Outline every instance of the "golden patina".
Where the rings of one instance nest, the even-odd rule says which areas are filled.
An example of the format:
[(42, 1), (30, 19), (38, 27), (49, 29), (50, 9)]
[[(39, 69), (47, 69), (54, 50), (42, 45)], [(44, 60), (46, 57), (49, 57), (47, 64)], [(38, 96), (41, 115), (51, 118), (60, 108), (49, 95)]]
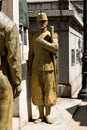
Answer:
[[(40, 12), (37, 17), (37, 21), (38, 27), (39, 28), (38, 32), (29, 34), (29, 43), (30, 47), (29, 52), (29, 65), (30, 79), (30, 83), (32, 98), (33, 103), (38, 106), (40, 115), (39, 119), (35, 121), (36, 123), (40, 121), (40, 122), (44, 120), (44, 117), (47, 123), (52, 123), (51, 119), (50, 121), (50, 116), (51, 106), (55, 104), (56, 100), (56, 88), (55, 75), (54, 58), (56, 53), (58, 49), (58, 37), (57, 33), (52, 32), (52, 26), (51, 28), (51, 32), (47, 30), (48, 20), (48, 19), (45, 13), (41, 12)], [(44, 115), (44, 108), (45, 106), (46, 114), (47, 115)]]
[(13, 108), (13, 99), (19, 95), (21, 91), (21, 85), (20, 87), (21, 81), (21, 72), (22, 74), (21, 67), (21, 59), (20, 54), (19, 39), (19, 35), (18, 30), (16, 24), (12, 21), (1, 11), (0, 14), (0, 130), (12, 130), (12, 126)]

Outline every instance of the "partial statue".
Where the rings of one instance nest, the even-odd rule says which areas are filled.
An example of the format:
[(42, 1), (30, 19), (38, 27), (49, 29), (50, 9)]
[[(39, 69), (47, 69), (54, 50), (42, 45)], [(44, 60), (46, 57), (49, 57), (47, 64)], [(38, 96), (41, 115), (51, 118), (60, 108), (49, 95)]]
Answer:
[(12, 126), (13, 108), (13, 99), (17, 97), (20, 93), (22, 89), (21, 88), (21, 72), (22, 74), (21, 63), (20, 51), (19, 42), (19, 35), (18, 30), (16, 24), (1, 11), (2, 5), (3, 0), (0, 0), (0, 130), (12, 130)]
[[(51, 31), (49, 31), (47, 30), (48, 20), (46, 13), (45, 13), (41, 11), (38, 15), (36, 20), (38, 25), (39, 30), (38, 31), (34, 33), (30, 33), (29, 38), (29, 65), (30, 83), (31, 93), (33, 104), (38, 106), (39, 112), (39, 118), (35, 120), (35, 124), (36, 123), (44, 121), (47, 123), (51, 124), (53, 123), (52, 119), (50, 115), (51, 110), (51, 106), (55, 105), (56, 101), (57, 94), (56, 89), (57, 91), (56, 84), (55, 61), (55, 56), (57, 52), (58, 48), (58, 37), (57, 33), (54, 33), (54, 28), (53, 26), (49, 27), (51, 28)], [(44, 111), (45, 109), (45, 113), (44, 115)]]

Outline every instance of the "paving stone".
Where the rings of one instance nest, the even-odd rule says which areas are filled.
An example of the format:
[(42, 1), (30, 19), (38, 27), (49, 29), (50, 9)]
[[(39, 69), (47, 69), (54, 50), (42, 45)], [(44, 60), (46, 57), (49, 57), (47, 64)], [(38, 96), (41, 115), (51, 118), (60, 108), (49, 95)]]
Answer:
[[(27, 122), (25, 126), (20, 129), (22, 130), (30, 130), (28, 129), (33, 130), (54, 130), (52, 129), (57, 130), (69, 130), (69, 127), (68, 127), (76, 110), (77, 110), (79, 104), (81, 104), (81, 100), (76, 99), (62, 98), (58, 98), (57, 101), (56, 105), (52, 107), (51, 114), (52, 117), (55, 122), (54, 124), (48, 124), (44, 122), (37, 124), (36, 124), (33, 122)], [(38, 113), (38, 109), (36, 114), (37, 115)]]

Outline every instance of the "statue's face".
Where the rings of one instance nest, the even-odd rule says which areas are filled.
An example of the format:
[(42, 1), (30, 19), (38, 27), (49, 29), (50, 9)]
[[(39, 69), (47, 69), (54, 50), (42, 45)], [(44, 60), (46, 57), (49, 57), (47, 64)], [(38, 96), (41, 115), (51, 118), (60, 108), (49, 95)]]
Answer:
[(48, 23), (48, 21), (46, 20), (41, 20), (37, 22), (38, 24), (39, 29), (45, 29), (47, 27)]

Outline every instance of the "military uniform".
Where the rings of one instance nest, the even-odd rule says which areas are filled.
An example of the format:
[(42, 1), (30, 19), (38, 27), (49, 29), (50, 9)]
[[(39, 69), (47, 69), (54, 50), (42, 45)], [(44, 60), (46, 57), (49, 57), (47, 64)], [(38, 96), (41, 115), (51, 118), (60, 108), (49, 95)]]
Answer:
[(48, 42), (51, 42), (50, 32), (47, 30), (46, 30), (43, 32), (40, 31), (34, 34), (33, 33), (30, 40), (30, 44), (29, 61), (29, 68), (31, 75), (31, 81), (30, 87), (31, 85), (32, 99), (34, 104), (40, 106), (44, 105), (49, 106), (53, 105), (55, 103), (56, 97), (55, 79), (54, 72), (53, 55), (52, 53), (56, 53), (58, 46), (58, 37), (55, 37), (54, 40), (54, 44)]
[(0, 130), (12, 130), (12, 124), (13, 106), (13, 91), (17, 89), (21, 82), (21, 60), (20, 56), (19, 41), (19, 35), (16, 24), (12, 21), (2, 12), (0, 12)]
[[(51, 32), (47, 31), (48, 19), (45, 13), (41, 12), (40, 12), (37, 17), (37, 22), (39, 30), (38, 32), (29, 35), (29, 46), (30, 44), (29, 53), (29, 65), (30, 79), (30, 83), (32, 98), (33, 103), (38, 106), (39, 112), (39, 118), (35, 120), (35, 124), (36, 123), (43, 121), (44, 121), (44, 117), (47, 123), (53, 123), (51, 120), (50, 116), (51, 106), (55, 104), (56, 98), (56, 91), (55, 74), (54, 57), (55, 53), (56, 54), (58, 47), (58, 36), (51, 28)], [(44, 106), (46, 111), (44, 116), (44, 114)]]

